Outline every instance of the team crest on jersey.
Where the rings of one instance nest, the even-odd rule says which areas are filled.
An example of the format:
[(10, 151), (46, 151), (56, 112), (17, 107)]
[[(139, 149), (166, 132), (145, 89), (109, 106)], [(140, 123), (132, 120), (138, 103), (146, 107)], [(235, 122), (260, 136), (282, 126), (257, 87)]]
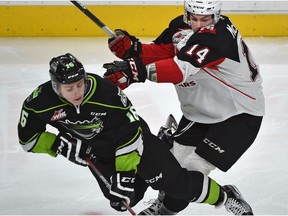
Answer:
[(206, 26), (200, 29), (197, 33), (207, 33), (216, 34), (216, 29), (214, 24), (208, 26)]
[(62, 109), (61, 109), (57, 111), (54, 111), (54, 115), (52, 116), (51, 121), (55, 121), (65, 118), (67, 116), (65, 111)]
[(191, 29), (182, 29), (182, 30), (175, 33), (172, 38), (172, 42), (174, 47), (176, 51), (179, 51), (182, 47), (186, 45), (186, 43), (191, 36), (192, 34), (193, 36), (193, 30)]
[(176, 45), (184, 38), (190, 33), (191, 33), (192, 30), (190, 29), (184, 29), (180, 31), (179, 31), (174, 34), (172, 38), (172, 42), (174, 46)]
[(101, 132), (103, 129), (104, 128), (102, 120), (96, 116), (93, 116), (95, 117), (91, 120), (88, 120), (72, 122), (71, 120), (66, 119), (65, 121), (61, 121), (61, 123), (62, 125), (70, 130), (71, 130), (76, 134), (86, 139), (91, 139)]

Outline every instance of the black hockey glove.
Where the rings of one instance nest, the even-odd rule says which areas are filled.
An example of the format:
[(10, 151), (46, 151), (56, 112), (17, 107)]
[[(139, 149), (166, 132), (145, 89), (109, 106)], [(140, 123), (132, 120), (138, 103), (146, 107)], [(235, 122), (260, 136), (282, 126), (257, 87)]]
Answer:
[(118, 211), (126, 211), (127, 209), (123, 204), (123, 200), (129, 207), (129, 204), (133, 202), (135, 194), (134, 189), (135, 176), (134, 171), (129, 171), (125, 172), (118, 172), (112, 175), (110, 179), (111, 181), (110, 197), (109, 198), (111, 207)]
[(126, 59), (134, 57), (138, 57), (140, 55), (138, 54), (142, 52), (142, 45), (140, 41), (139, 43), (139, 39), (134, 36), (131, 36), (127, 31), (119, 29), (116, 29), (115, 32), (117, 36), (118, 37), (113, 37), (108, 39), (108, 46), (112, 53), (116, 55), (118, 58), (122, 59)]
[(72, 135), (68, 133), (63, 133), (65, 134), (58, 134), (51, 149), (57, 154), (61, 154), (62, 155), (71, 161), (79, 165), (85, 166), (89, 165), (88, 164), (85, 159), (91, 158), (93, 157), (92, 152), (92, 147), (86, 144), (81, 140), (72, 136)]
[(139, 57), (134, 57), (136, 58), (131, 58), (124, 61), (115, 61), (112, 63), (106, 63), (102, 66), (107, 70), (104, 74), (104, 78), (110, 80), (115, 84), (122, 89), (128, 88), (127, 87), (131, 84), (137, 82), (145, 82), (147, 75), (146, 67), (144, 65), (141, 58)]

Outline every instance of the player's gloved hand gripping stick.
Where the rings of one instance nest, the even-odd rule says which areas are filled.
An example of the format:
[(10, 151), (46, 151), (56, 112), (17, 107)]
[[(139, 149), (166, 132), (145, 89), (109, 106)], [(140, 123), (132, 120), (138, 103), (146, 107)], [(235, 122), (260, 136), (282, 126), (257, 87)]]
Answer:
[[(106, 179), (97, 168), (91, 159), (86, 159), (86, 160), (89, 165), (98, 176), (103, 182), (105, 185), (109, 190), (110, 192), (111, 186), (110, 184)], [(130, 206), (129, 208), (129, 206), (123, 199), (122, 204), (131, 214), (132, 215), (136, 215), (136, 214)]]

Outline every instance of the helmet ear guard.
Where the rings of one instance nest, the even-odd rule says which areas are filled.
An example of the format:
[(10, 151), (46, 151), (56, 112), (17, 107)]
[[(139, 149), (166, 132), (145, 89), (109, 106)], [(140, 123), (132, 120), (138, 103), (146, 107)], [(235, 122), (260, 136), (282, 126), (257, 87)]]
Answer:
[(190, 14), (201, 15), (212, 15), (214, 20), (214, 24), (216, 24), (219, 20), (221, 12), (222, 4), (220, 0), (185, 0), (184, 3), (184, 19), (183, 17), (184, 22), (191, 26), (190, 23)]
[(64, 54), (66, 55), (61, 55), (57, 57), (52, 58), (50, 62), (49, 63), (50, 68), (49, 71), (53, 90), (55, 91), (57, 95), (61, 96), (61, 92), (59, 90), (60, 84), (66, 84), (73, 83), (86, 78), (86, 73), (82, 64), (78, 59), (71, 54), (69, 53)]

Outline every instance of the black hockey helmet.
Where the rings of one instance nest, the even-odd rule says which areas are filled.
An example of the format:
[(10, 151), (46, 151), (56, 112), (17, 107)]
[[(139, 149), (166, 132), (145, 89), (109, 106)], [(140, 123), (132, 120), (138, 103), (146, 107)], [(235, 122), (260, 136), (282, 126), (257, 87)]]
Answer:
[(51, 81), (53, 81), (57, 83), (64, 84), (76, 82), (86, 77), (86, 73), (83, 66), (81, 62), (76, 59), (72, 54), (68, 53), (67, 54), (52, 58), (49, 64), (50, 68), (49, 72), (50, 72)]
[(86, 78), (86, 73), (82, 64), (78, 59), (71, 54), (69, 53), (64, 54), (66, 55), (61, 55), (57, 57), (52, 58), (50, 62), (49, 63), (50, 68), (49, 71), (53, 88), (56, 93), (60, 96), (62, 95), (59, 91), (59, 84), (66, 84), (76, 82), (84, 78)]

